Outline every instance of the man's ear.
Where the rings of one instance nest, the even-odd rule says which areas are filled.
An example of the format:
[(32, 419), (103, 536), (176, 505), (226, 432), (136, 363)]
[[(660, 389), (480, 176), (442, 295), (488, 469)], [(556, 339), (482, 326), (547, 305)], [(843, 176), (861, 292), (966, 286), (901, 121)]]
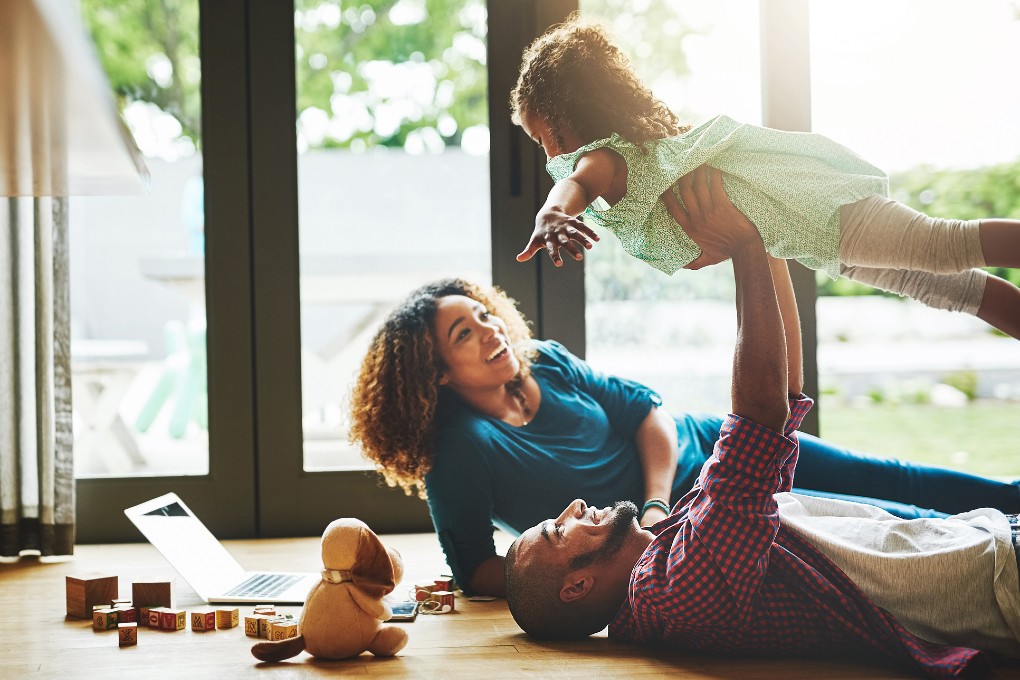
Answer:
[(587, 596), (592, 591), (595, 581), (594, 575), (588, 574), (575, 574), (570, 575), (565, 581), (565, 585), (561, 589), (559, 595), (561, 601), (565, 603), (573, 602), (581, 599)]

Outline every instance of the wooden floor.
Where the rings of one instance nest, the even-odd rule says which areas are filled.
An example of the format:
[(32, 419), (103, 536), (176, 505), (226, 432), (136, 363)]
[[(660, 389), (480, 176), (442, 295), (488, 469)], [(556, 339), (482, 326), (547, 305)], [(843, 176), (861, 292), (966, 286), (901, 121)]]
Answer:
[[(78, 546), (74, 557), (58, 561), (23, 560), (0, 565), (0, 678), (131, 678), (165, 679), (170, 678), (291, 678), (365, 676), (441, 678), (669, 677), (687, 679), (809, 679), (906, 678), (913, 677), (878, 666), (808, 661), (743, 660), (659, 653), (610, 641), (604, 635), (576, 643), (541, 643), (527, 639), (514, 624), (503, 601), (472, 602), (458, 596), (455, 613), (439, 616), (421, 616), (406, 625), (411, 640), (396, 658), (378, 659), (366, 654), (349, 661), (321, 662), (304, 653), (282, 664), (261, 664), (249, 654), (254, 640), (245, 636), (242, 627), (203, 633), (187, 630), (170, 633), (140, 628), (136, 647), (119, 648), (116, 632), (93, 632), (90, 621), (66, 619), (64, 576), (99, 571), (119, 576), (121, 597), (130, 597), (131, 581), (165, 579), (176, 575), (160, 554), (148, 544)], [(318, 542), (316, 538), (224, 542), (244, 567), (310, 571), (321, 569)], [(384, 542), (400, 550), (407, 564), (402, 588), (447, 571), (434, 534), (383, 535)], [(175, 579), (175, 605), (185, 609), (204, 604), (180, 578)], [(1000, 668), (993, 677), (999, 680), (1020, 680), (1020, 668)], [(282, 607), (298, 616), (300, 607)], [(497, 544), (506, 542), (505, 534), (498, 536)], [(241, 614), (250, 613), (250, 608), (241, 607)]]

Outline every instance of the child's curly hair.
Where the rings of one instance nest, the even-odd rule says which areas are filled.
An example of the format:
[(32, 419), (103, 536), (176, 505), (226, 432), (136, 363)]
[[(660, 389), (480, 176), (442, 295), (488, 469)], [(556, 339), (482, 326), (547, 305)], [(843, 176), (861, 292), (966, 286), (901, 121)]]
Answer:
[(545, 120), (562, 146), (561, 130), (567, 127), (587, 143), (616, 133), (631, 143), (638, 144), (679, 134), (688, 130), (665, 104), (655, 98), (634, 72), (626, 56), (611, 40), (608, 29), (595, 22), (584, 20), (575, 12), (564, 22), (551, 28), (524, 51), (519, 77), (510, 97), (513, 123), (520, 125), (523, 110), (527, 110)]
[(481, 286), (461, 279), (449, 278), (423, 285), (408, 295), (389, 315), (375, 336), (364, 359), (351, 395), (351, 416), (350, 441), (361, 446), (363, 453), (374, 462), (388, 484), (402, 488), (406, 494), (425, 498), (424, 477), (432, 467), (436, 413), (441, 391), (439, 380), (444, 366), (435, 345), (433, 328), (437, 299), (453, 295), (462, 295), (480, 302), (491, 314), (499, 317), (506, 324), (512, 349), (520, 363), (520, 371), (507, 387), (516, 391), (529, 373), (534, 350), (530, 347), (531, 330), (513, 300), (497, 287)]

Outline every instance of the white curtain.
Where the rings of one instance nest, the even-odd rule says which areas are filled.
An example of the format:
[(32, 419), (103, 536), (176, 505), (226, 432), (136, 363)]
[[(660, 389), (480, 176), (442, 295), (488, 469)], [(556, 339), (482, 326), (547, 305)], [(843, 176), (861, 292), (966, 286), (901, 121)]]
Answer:
[(63, 555), (72, 554), (75, 536), (75, 514), (70, 359), (70, 309), (67, 198), (8, 198), (0, 206), (0, 556), (9, 557), (27, 553)]

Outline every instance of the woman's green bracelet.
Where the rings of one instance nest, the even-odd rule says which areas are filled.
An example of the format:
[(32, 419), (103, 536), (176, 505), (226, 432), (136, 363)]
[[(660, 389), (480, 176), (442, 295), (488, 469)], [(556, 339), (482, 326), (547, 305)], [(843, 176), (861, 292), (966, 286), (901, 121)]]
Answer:
[(668, 515), (670, 512), (670, 507), (665, 499), (657, 498), (653, 498), (645, 502), (642, 508), (641, 515), (643, 516), (648, 509), (654, 507), (660, 509)]

